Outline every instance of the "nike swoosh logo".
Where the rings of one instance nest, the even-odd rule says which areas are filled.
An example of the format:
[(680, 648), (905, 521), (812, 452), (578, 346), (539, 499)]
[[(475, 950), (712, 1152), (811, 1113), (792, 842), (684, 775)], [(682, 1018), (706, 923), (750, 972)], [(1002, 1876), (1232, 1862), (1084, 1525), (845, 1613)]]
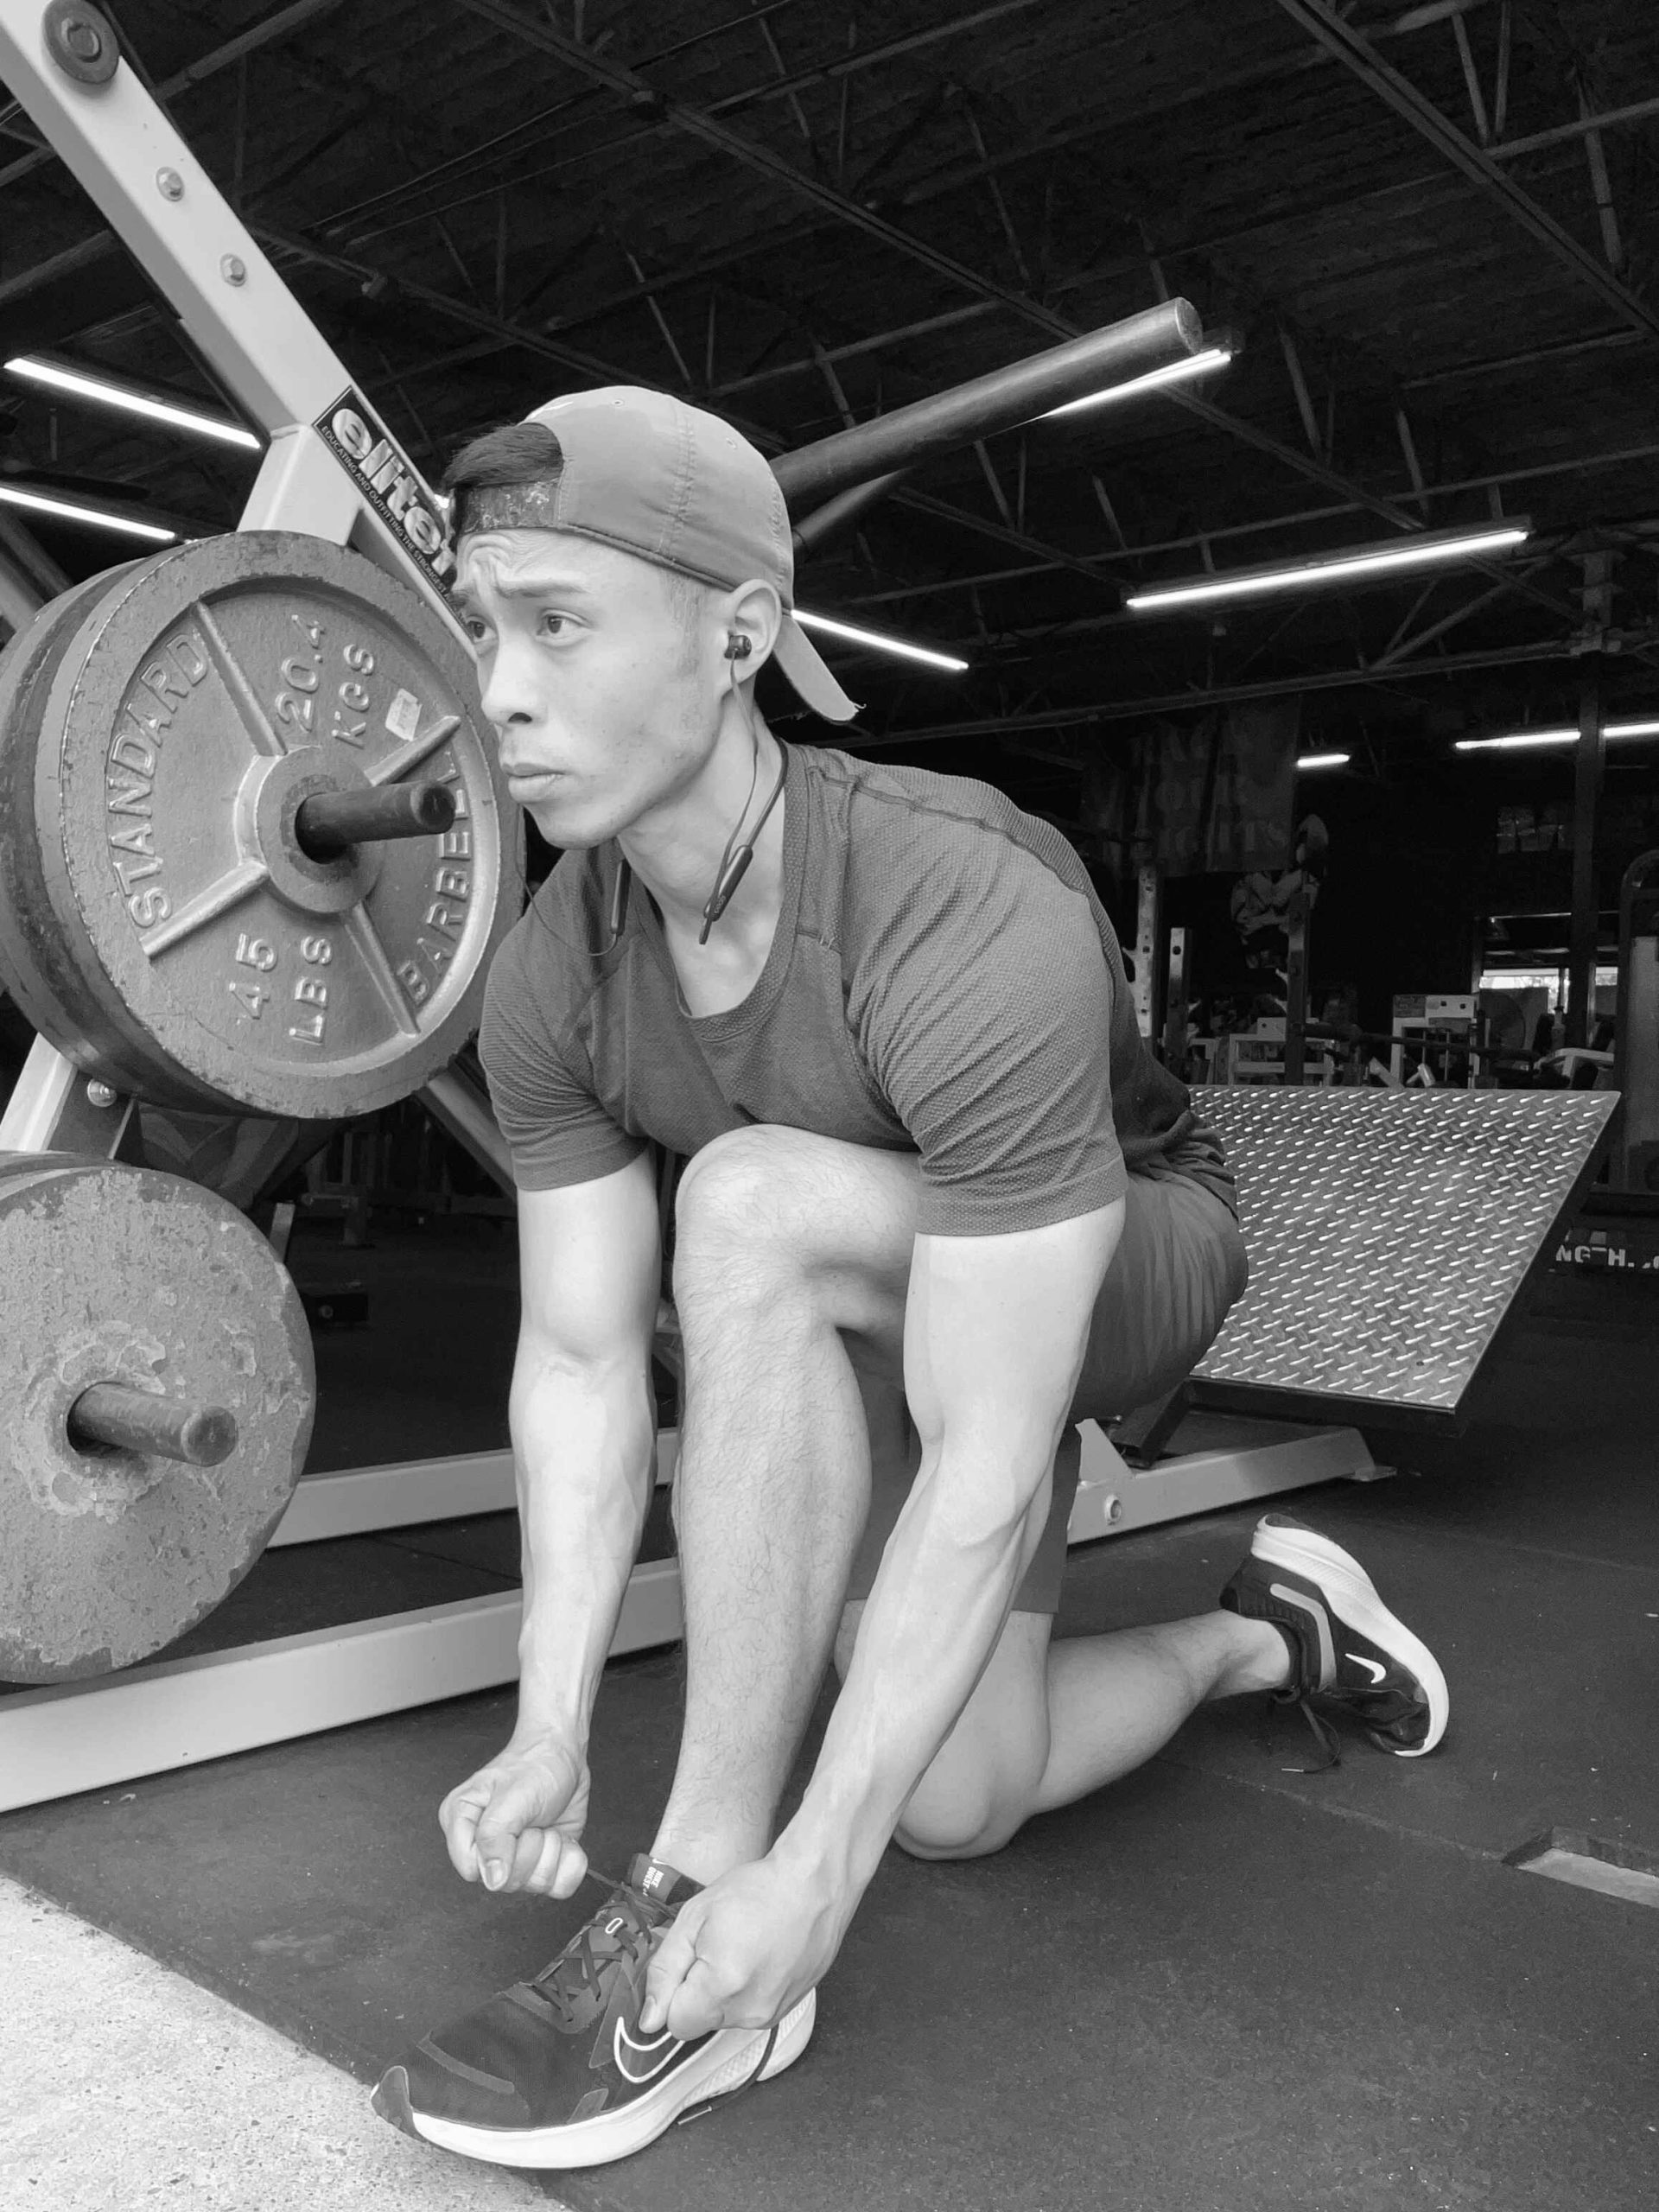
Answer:
[[(616, 2022), (613, 2036), (613, 2059), (618, 2070), (627, 2082), (637, 2086), (649, 2082), (664, 2070), (684, 2046), (684, 2042), (666, 2031), (649, 2043), (637, 2043), (631, 2036), (620, 2018)], [(639, 2071), (629, 2063), (631, 2059), (646, 2059), (660, 2052), (654, 2063)]]
[(1385, 1677), (1386, 1669), (1373, 1660), (1349, 1651), (1344, 1656), (1356, 1664), (1367, 1669), (1374, 1684), (1382, 1682)]

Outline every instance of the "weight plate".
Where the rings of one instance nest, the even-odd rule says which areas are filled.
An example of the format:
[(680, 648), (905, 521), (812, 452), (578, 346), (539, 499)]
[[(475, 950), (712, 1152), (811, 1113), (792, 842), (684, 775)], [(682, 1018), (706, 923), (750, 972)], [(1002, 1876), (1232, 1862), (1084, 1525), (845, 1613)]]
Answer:
[[(195, 1185), (154, 1171), (65, 1155), (0, 1155), (0, 1327), (6, 1346), (6, 1421), (0, 1440), (0, 1681), (39, 1683), (96, 1675), (146, 1658), (200, 1619), (243, 1578), (284, 1510), (304, 1461), (315, 1402), (309, 1337), (298, 1294), (266, 1243), (235, 1209)], [(100, 1381), (230, 1409), (239, 1439), (229, 1459), (209, 1468), (126, 1450), (79, 1451), (68, 1440), (68, 1411), (83, 1389)]]
[(62, 1031), (67, 1007), (81, 995), (80, 976), (51, 915), (33, 831), (34, 788), (40, 717), (67, 636), (85, 613), (135, 563), (104, 572), (47, 603), (0, 654), (0, 980), (37, 1031)]
[[(37, 1027), (86, 1071), (161, 1103), (304, 1119), (344, 1119), (394, 1103), (444, 1066), (477, 1026), (489, 959), (523, 905), (518, 830), (478, 714), (473, 665), (461, 642), (418, 597), (359, 556), (296, 533), (251, 532), (169, 549), (124, 573), (57, 634), (55, 673), (22, 684), (3, 747), (32, 753), (32, 790), (16, 767), (0, 773), (17, 802), (0, 827), (0, 861), (10, 882), (0, 897), (0, 943), (27, 941), (50, 988), (17, 994)], [(378, 787), (418, 772), (443, 782), (457, 800), (454, 825), (430, 836), (362, 846), (328, 861), (309, 859), (294, 838), (294, 814), (314, 791)]]

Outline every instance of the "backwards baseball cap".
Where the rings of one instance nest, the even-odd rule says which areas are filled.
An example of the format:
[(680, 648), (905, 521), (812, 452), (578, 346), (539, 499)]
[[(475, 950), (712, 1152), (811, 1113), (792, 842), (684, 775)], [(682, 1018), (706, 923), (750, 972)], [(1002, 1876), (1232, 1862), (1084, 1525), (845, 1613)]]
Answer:
[(519, 528), (555, 530), (594, 539), (713, 587), (731, 588), (753, 579), (770, 582), (778, 592), (785, 613), (772, 656), (798, 695), (814, 712), (833, 721), (849, 721), (858, 711), (800, 627), (793, 610), (793, 547), (784, 495), (762, 454), (724, 421), (671, 396), (641, 387), (615, 386), (575, 393), (550, 402), (524, 418), (549, 431), (559, 449), (557, 466), (532, 483), (460, 486), (454, 518), (457, 539), (486, 531)]

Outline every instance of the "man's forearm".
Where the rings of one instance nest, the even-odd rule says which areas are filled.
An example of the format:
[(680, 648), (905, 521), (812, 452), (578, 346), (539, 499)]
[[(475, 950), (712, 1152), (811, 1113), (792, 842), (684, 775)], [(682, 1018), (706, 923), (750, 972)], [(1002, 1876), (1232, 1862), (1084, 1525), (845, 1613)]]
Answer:
[(522, 1738), (550, 1731), (585, 1744), (599, 1682), (640, 1541), (653, 1478), (654, 1426), (643, 1376), (585, 1377), (564, 1372), (542, 1376), (513, 1393), (512, 1428), (519, 1493), (524, 1570), (524, 1614), (519, 1642), (520, 1678), (517, 1735)]
[(1049, 1459), (1040, 1445), (1024, 1441), (1012, 1452), (991, 1454), (982, 1444), (926, 1456), (890, 1540), (861, 1624), (857, 1646), (799, 1810), (779, 1840), (779, 1853), (854, 1902), (871, 1878), (906, 1802), (966, 1704), (1001, 1632), (1031, 1548), (1027, 1540), (1032, 1503), (1046, 1499)]

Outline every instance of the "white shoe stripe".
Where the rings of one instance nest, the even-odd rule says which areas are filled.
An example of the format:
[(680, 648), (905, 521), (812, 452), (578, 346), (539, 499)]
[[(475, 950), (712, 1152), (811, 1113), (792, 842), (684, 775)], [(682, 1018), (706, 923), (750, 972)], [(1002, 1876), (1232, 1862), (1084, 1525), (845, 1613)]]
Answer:
[(1336, 1663), (1328, 1618), (1325, 1607), (1289, 1587), (1275, 1582), (1268, 1586), (1272, 1596), (1300, 1610), (1312, 1618), (1317, 1630), (1320, 1661), (1319, 1681), (1313, 1688), (1328, 1688), (1335, 1682)]

